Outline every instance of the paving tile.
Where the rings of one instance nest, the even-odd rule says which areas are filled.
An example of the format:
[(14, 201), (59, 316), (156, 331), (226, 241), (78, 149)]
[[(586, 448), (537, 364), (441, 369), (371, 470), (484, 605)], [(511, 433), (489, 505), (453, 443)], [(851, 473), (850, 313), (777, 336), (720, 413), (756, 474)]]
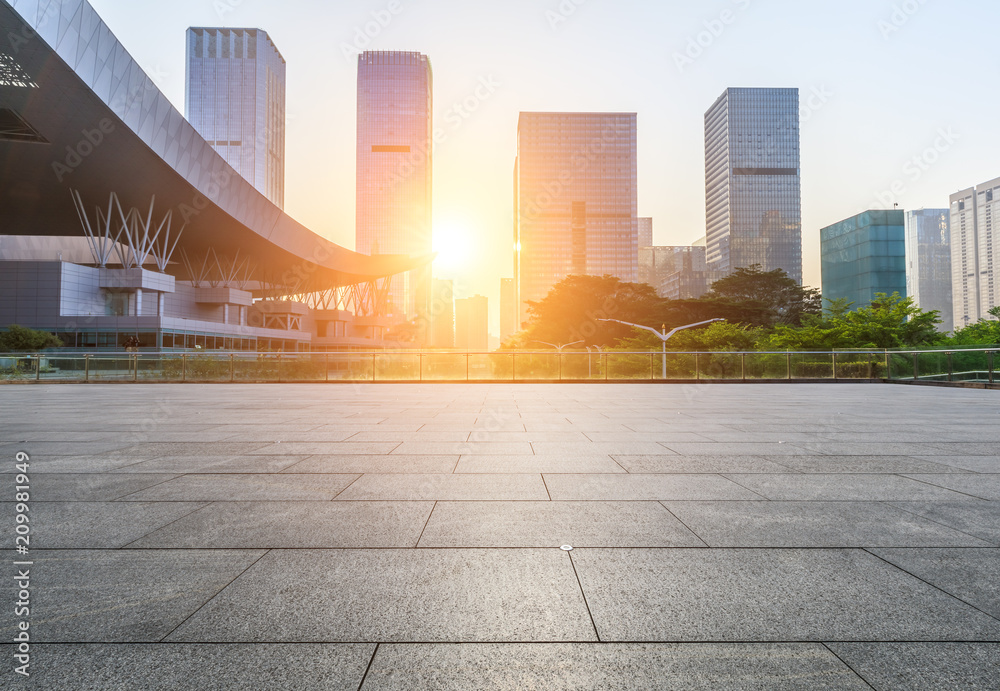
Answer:
[[(96, 456), (31, 456), (30, 465), (30, 475), (55, 474), (102, 473), (115, 472), (148, 459), (120, 457)], [(0, 468), (0, 477), (17, 472), (14, 464), (3, 464)]]
[(755, 550), (701, 549), (621, 550), (579, 549), (571, 554), (602, 641), (795, 641), (864, 640), (879, 641), (962, 640), (1000, 641), (1000, 622), (860, 550)]
[(420, 542), (419, 547), (490, 547), (499, 548), (522, 547), (556, 547), (568, 544), (573, 546), (672, 547), (701, 547), (705, 544), (660, 505), (654, 502), (557, 502), (438, 502), (427, 524)]
[(32, 664), (48, 689), (91, 689), (105, 691), (215, 691), (222, 689), (239, 689), (249, 691), (277, 689), (301, 691), (357, 691), (374, 650), (375, 645), (267, 644), (167, 644), (147, 645), (127, 644), (43, 644), (33, 647)]
[(174, 642), (222, 641), (241, 642), (258, 641), (389, 642), (422, 641), (427, 642), (592, 641), (597, 639), (568, 556), (557, 549), (545, 550), (355, 550), (270, 552), (169, 637)]
[(94, 473), (72, 474), (56, 474), (30, 474), (31, 500), (35, 502), (53, 501), (57, 502), (80, 501), (97, 502), (114, 500), (176, 478), (178, 474), (98, 474)]
[(989, 543), (884, 504), (872, 502), (768, 502), (690, 502), (679, 501), (663, 503), (686, 526), (711, 547), (803, 548), (814, 547), (832, 548), (893, 546), (934, 547), (988, 547)]
[(150, 460), (166, 456), (234, 456), (247, 454), (267, 446), (267, 443), (257, 442), (246, 442), (223, 441), (219, 442), (173, 443), (158, 443), (154, 442), (137, 444), (116, 451), (113, 455), (140, 460)]
[(465, 691), (518, 691), (522, 689), (622, 691), (683, 688), (687, 691), (716, 691), (720, 689), (739, 689), (749, 691), (781, 691), (797, 689), (869, 689), (865, 683), (825, 647), (813, 644), (552, 644), (548, 644), (382, 645), (377, 652), (361, 691), (409, 691), (413, 689), (461, 689)]
[(996, 578), (1000, 570), (1000, 549), (873, 549), (872, 552), (909, 573), (929, 583), (995, 617), (1000, 618), (1000, 579)]
[(649, 442), (704, 442), (712, 441), (703, 435), (685, 431), (666, 431), (661, 429), (660, 431), (638, 432), (588, 432), (585, 436), (593, 443)]
[(594, 473), (598, 474), (611, 473), (625, 473), (625, 469), (609, 456), (604, 455), (590, 456), (567, 455), (505, 456), (462, 456), (455, 473)]
[(567, 474), (545, 474), (544, 479), (553, 501), (583, 500), (602, 501), (709, 500), (759, 500), (762, 496), (718, 475), (647, 474), (607, 475)]
[[(941, 465), (949, 466), (962, 471), (990, 474), (1000, 473), (1000, 455), (992, 456), (921, 456), (920, 460)], [(930, 472), (947, 472), (938, 470)]]
[(995, 546), (1000, 546), (1000, 502), (992, 502), (972, 500), (956, 502), (894, 502), (893, 506), (986, 541)]
[(357, 432), (342, 441), (361, 442), (395, 442), (400, 443), (408, 441), (415, 442), (424, 442), (459, 443), (468, 441), (471, 431), (468, 429), (459, 431), (423, 431), (413, 432), (391, 431), (371, 431)]
[(266, 474), (280, 472), (310, 457), (306, 456), (253, 456), (239, 455), (237, 456), (167, 456), (129, 465), (118, 469), (114, 472), (125, 473), (152, 473), (195, 474), (201, 473), (216, 474), (222, 473), (251, 474)]
[(212, 504), (179, 520), (128, 545), (132, 548), (187, 548), (210, 549), (260, 548), (288, 549), (307, 548), (366, 548), (415, 547), (433, 506), (433, 502), (229, 502)]
[(935, 443), (922, 455), (941, 455), (974, 456), (978, 455), (996, 457), (998, 445), (995, 440), (987, 442), (957, 442)]
[(458, 501), (496, 500), (544, 501), (550, 499), (540, 474), (479, 475), (471, 474), (456, 475), (438, 474), (364, 475), (337, 497), (337, 501), (378, 500), (404, 500), (408, 501), (427, 500)]
[(330, 501), (360, 476), (352, 474), (344, 475), (303, 475), (281, 474), (274, 475), (205, 474), (201, 475), (186, 475), (145, 490), (122, 497), (123, 501), (197, 501), (212, 502), (293, 500)]
[(881, 474), (787, 474), (779, 475), (757, 474), (726, 474), (726, 477), (768, 499), (784, 501), (918, 501), (922, 500), (937, 501), (960, 500), (968, 496), (904, 477)]
[[(205, 550), (187, 551), (170, 550), (154, 551), (106, 550), (88, 551), (38, 551), (31, 553), (31, 628), (33, 642), (158, 642), (258, 559), (264, 552), (245, 550), (209, 551)], [(0, 626), (9, 632), (13, 626), (14, 608), (4, 608), (0, 613)], [(8, 602), (14, 602), (14, 585), (12, 577), (3, 587)]]
[(283, 473), (297, 473), (301, 474), (322, 473), (395, 474), (450, 473), (454, 472), (460, 457), (456, 455), (448, 456), (360, 455), (324, 456), (319, 455), (309, 457), (284, 470)]
[[(227, 433), (227, 439), (234, 441), (273, 443), (307, 442), (328, 443), (347, 441), (358, 434), (357, 430), (342, 430), (327, 429), (303, 431), (280, 429), (257, 428), (250, 430)], [(382, 440), (351, 439), (355, 441), (384, 441)]]
[(1000, 474), (950, 474), (946, 475), (940, 474), (931, 475), (927, 474), (907, 474), (906, 477), (939, 487), (941, 487), (975, 497), (992, 501), (1000, 501)]
[(570, 444), (559, 442), (533, 442), (531, 446), (537, 455), (556, 455), (560, 454), (593, 456), (598, 455), (646, 455), (651, 454), (668, 455), (672, 452), (660, 444), (653, 441), (639, 442), (591, 442), (576, 444)]
[(464, 442), (458, 443), (404, 442), (391, 452), (395, 455), (497, 455), (501, 454), (516, 455), (533, 455), (532, 445), (527, 442)]
[[(31, 526), (30, 547), (37, 549), (105, 549), (120, 548), (150, 532), (201, 508), (205, 504), (188, 502), (160, 502), (150, 503), (69, 501), (65, 502), (31, 502), (30, 507)], [(4, 525), (14, 525), (15, 502), (0, 503), (0, 518)], [(4, 541), (3, 549), (14, 549), (14, 535), (12, 530)]]
[(863, 474), (932, 473), (961, 473), (960, 469), (938, 463), (909, 457), (887, 456), (775, 456), (771, 460), (799, 473), (824, 474), (834, 473)]
[(296, 456), (307, 455), (381, 455), (388, 454), (401, 445), (396, 442), (332, 442), (328, 443), (314, 442), (289, 442), (266, 445), (251, 452), (254, 455), (274, 455), (285, 456), (292, 455)]
[(934, 454), (944, 455), (940, 451), (929, 443), (881, 442), (858, 443), (854, 442), (815, 442), (798, 444), (804, 451), (833, 456), (916, 456)]
[(875, 689), (905, 689), (909, 691), (939, 691), (943, 689), (960, 689), (964, 691), (995, 691), (997, 687), (997, 671), (1000, 667), (1000, 643), (828, 643), (829, 649), (867, 681)]
[(59, 456), (87, 456), (102, 455), (121, 450), (129, 445), (124, 442), (94, 442), (58, 441), (58, 428), (51, 430), (48, 440), (25, 443), (14, 443), (0, 444), (0, 454), (13, 456), (15, 453), (23, 451), (34, 457)]
[[(795, 455), (809, 454), (811, 452), (800, 445), (771, 443), (705, 442), (707, 443), (669, 443), (664, 445), (670, 450), (678, 454), (688, 456), (717, 456), (722, 455), (745, 456), (762, 456)], [(817, 451), (813, 453), (821, 453)]]
[(655, 455), (638, 456), (624, 455), (616, 455), (612, 457), (630, 473), (672, 473), (695, 474), (736, 473), (784, 473), (791, 472), (789, 468), (775, 461), (756, 456), (701, 456)]

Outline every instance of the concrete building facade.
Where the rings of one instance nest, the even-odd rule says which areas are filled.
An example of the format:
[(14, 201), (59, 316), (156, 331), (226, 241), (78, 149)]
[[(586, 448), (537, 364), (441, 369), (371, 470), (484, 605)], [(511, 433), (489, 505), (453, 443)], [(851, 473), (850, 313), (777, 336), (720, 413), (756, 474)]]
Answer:
[(956, 193), (950, 197), (953, 296), (955, 327), (959, 329), (990, 317), (989, 311), (1000, 304), (1000, 177), (979, 186)]
[(286, 62), (268, 34), (259, 29), (214, 28), (191, 28), (187, 30), (186, 117), (199, 133), (238, 173), (279, 208), (284, 206), (285, 154)]

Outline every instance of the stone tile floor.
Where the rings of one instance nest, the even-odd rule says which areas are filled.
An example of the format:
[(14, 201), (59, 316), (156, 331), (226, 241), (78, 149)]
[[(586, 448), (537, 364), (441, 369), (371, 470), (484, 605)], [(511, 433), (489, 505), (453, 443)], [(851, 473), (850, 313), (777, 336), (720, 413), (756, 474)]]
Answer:
[[(1000, 678), (1000, 397), (992, 391), (859, 384), (827, 385), (363, 385), (9, 386), (0, 388), (0, 529), (3, 533), (1, 688), (125, 689), (999, 689)], [(31, 678), (14, 675), (15, 560), (31, 563)], [(30, 453), (30, 553), (14, 553), (16, 452)]]

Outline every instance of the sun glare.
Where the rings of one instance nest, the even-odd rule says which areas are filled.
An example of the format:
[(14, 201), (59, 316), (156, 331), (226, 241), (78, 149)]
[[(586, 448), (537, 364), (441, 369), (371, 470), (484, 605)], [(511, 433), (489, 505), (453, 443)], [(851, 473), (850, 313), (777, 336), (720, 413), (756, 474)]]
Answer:
[(433, 251), (438, 255), (433, 265), (435, 270), (446, 273), (452, 272), (459, 273), (467, 269), (474, 258), (474, 245), (471, 231), (467, 228), (452, 224), (442, 224), (434, 226), (433, 235)]

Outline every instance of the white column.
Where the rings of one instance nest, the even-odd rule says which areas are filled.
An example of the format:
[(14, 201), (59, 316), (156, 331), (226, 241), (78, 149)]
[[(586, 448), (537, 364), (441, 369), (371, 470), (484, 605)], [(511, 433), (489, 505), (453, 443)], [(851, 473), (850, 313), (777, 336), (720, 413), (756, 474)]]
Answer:
[(223, 315), (225, 324), (229, 324), (230, 320), (230, 304), (224, 304), (224, 313)]
[(165, 308), (165, 299), (166, 293), (158, 293), (158, 301), (157, 310), (160, 317), (164, 316)]
[(142, 289), (136, 289), (135, 296), (135, 316), (142, 316)]

